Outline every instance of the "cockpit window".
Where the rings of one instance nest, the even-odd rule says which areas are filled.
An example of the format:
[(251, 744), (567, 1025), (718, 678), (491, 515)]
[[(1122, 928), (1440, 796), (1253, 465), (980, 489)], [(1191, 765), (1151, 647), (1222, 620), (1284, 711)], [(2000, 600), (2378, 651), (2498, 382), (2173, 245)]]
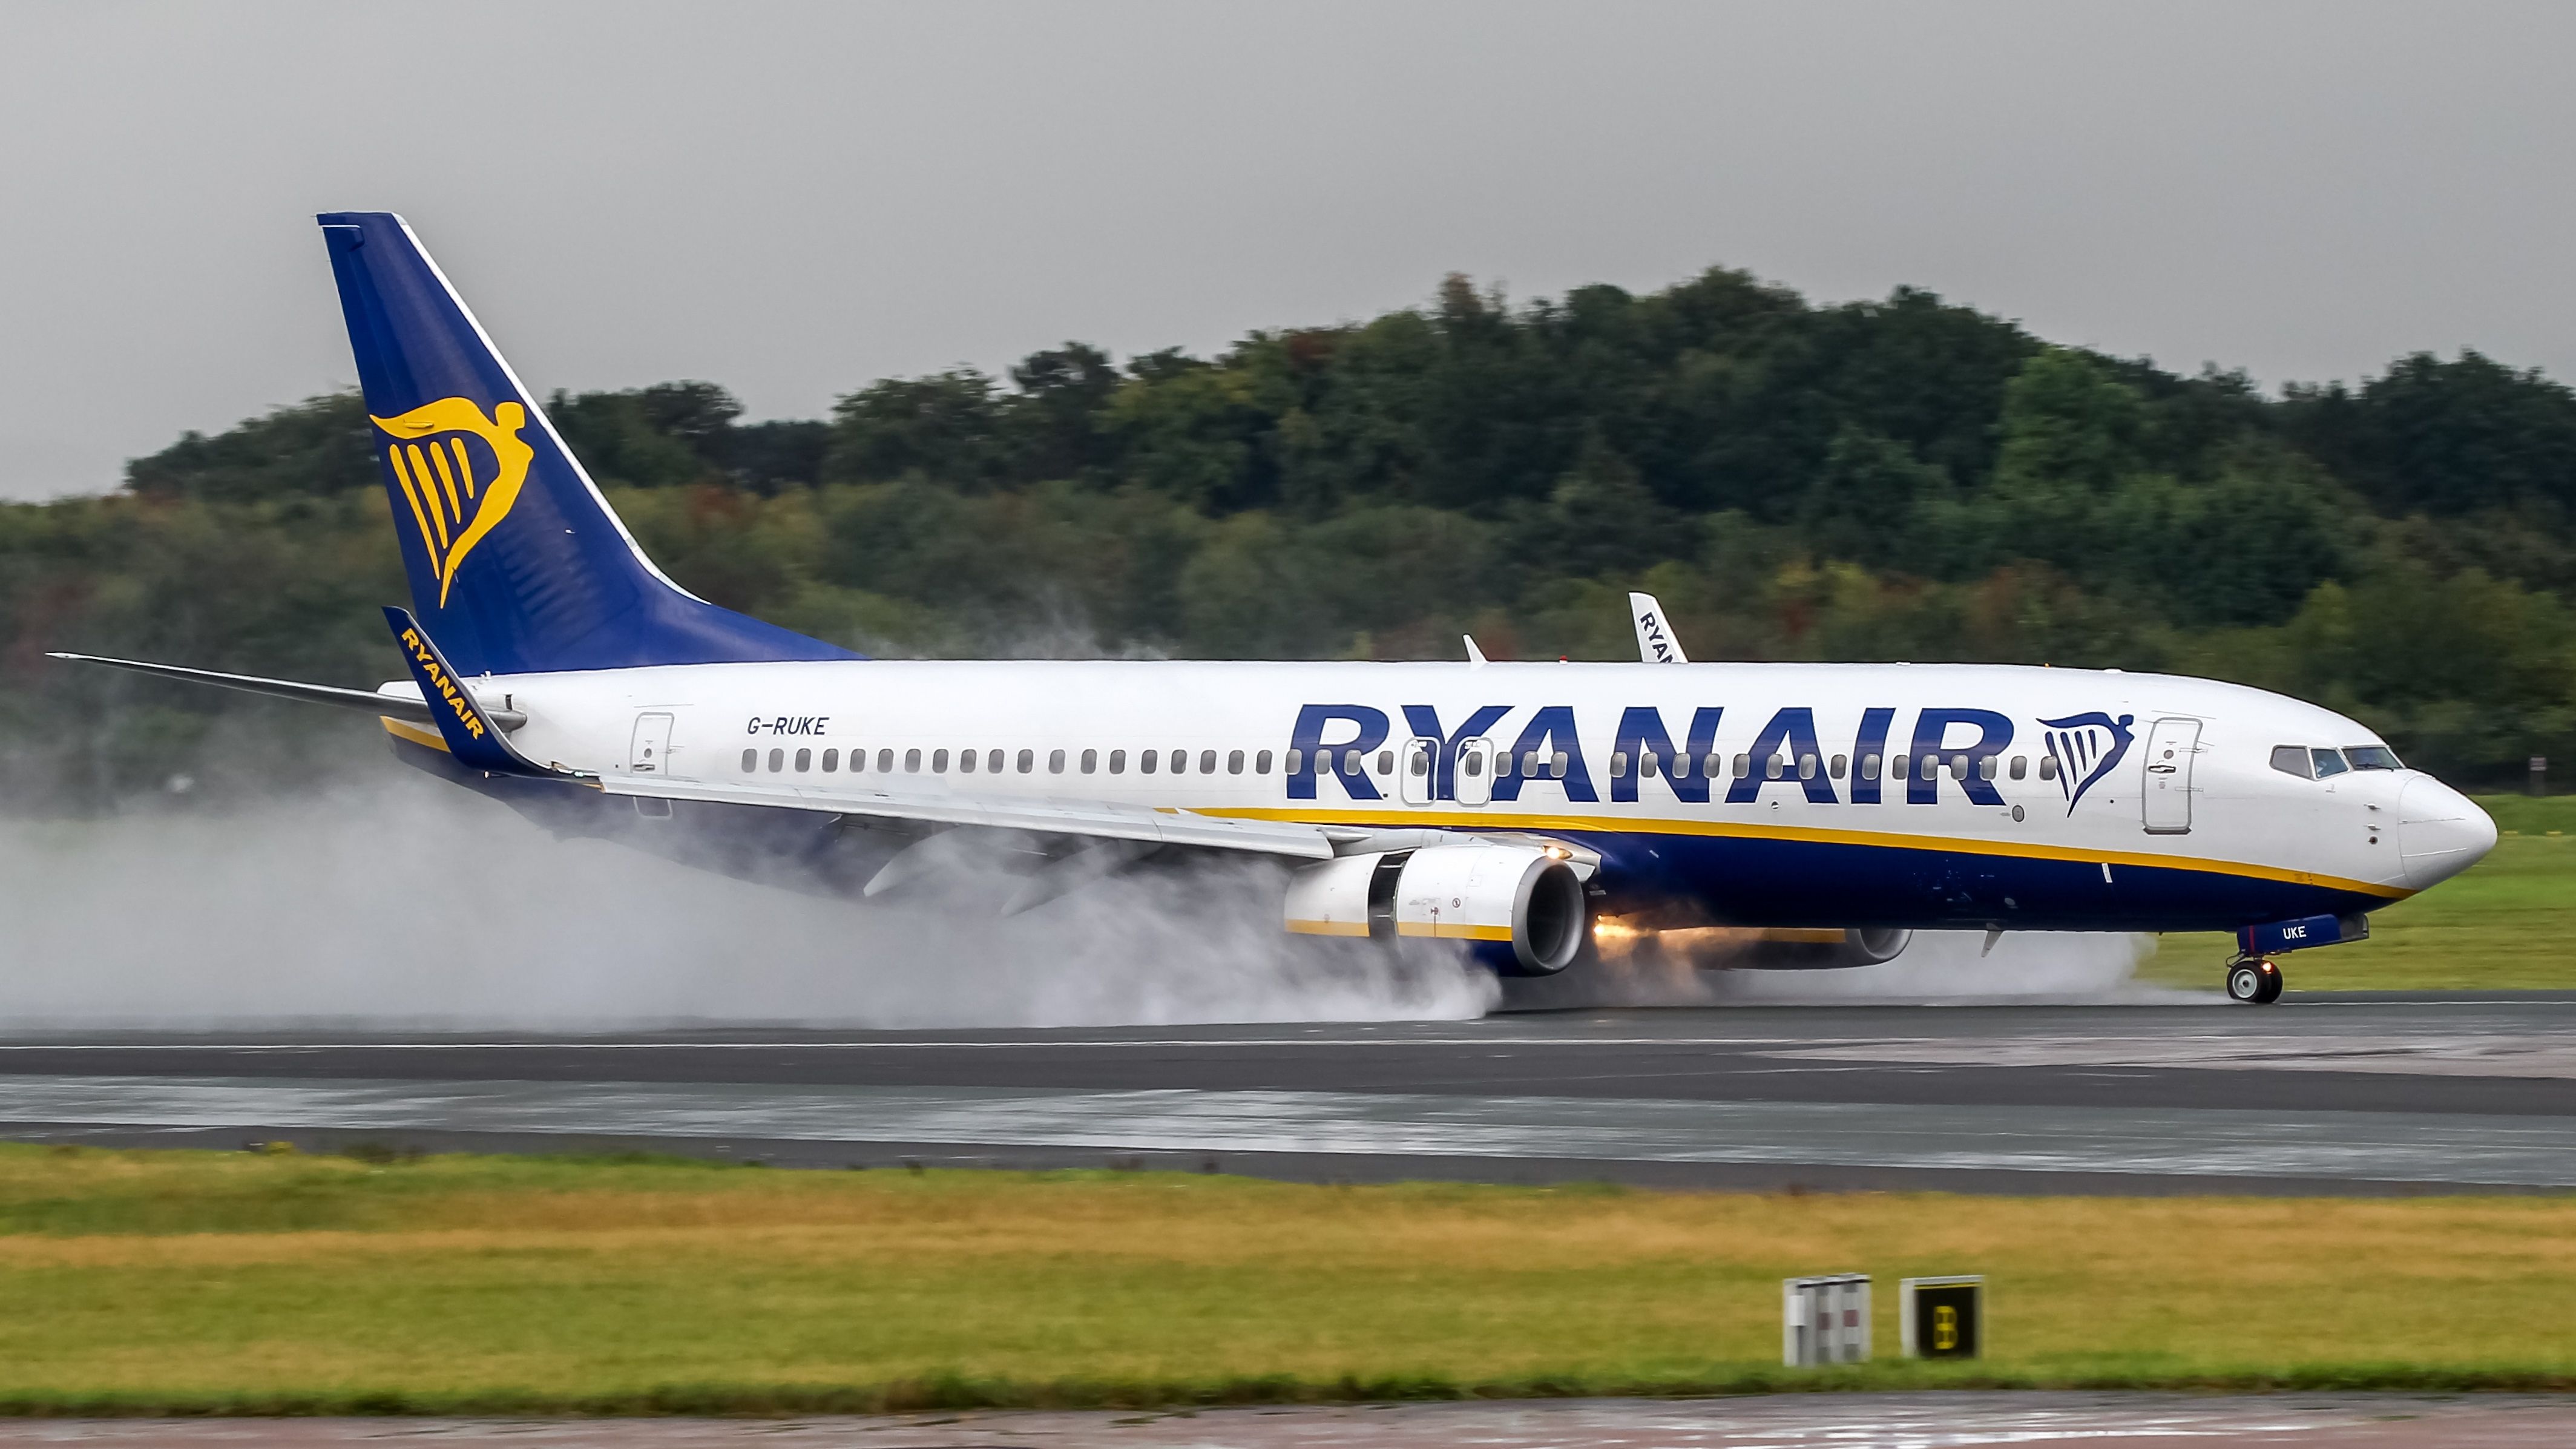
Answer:
[(2399, 770), (2405, 768), (2392, 750), (2380, 745), (2346, 747), (2343, 754), (2353, 770)]
[(2315, 766), (2316, 776), (2321, 779), (2343, 773), (2349, 768), (2342, 757), (2335, 750), (2318, 748), (2310, 751)]
[(2308, 748), (2299, 746), (2279, 746), (2272, 749), (2270, 762), (2272, 769), (2304, 779), (2312, 778)]

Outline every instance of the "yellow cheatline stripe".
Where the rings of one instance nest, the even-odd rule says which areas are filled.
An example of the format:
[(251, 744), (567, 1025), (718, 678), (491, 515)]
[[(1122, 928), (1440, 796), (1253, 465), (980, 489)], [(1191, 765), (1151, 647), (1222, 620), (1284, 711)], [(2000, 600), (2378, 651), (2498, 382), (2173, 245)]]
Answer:
[(1286, 921), (1286, 929), (1293, 933), (1333, 936), (1366, 937), (1369, 933), (1369, 926), (1364, 922), (1336, 922), (1301, 920)]
[(1466, 939), (1490, 941), (1509, 941), (1512, 937), (1511, 926), (1445, 924), (1426, 922), (1400, 922), (1397, 930), (1401, 936), (1444, 939)]
[(1448, 828), (1499, 831), (1609, 833), (1765, 839), (2194, 871), (2352, 891), (2396, 900), (2415, 894), (2407, 888), (2250, 863), (1998, 841), (1741, 822), (1458, 811), (1338, 809), (1210, 808), (1195, 811), (1203, 815), (1327, 825)]
[(431, 730), (389, 717), (380, 716), (380, 721), (387, 732), (401, 739), (436, 749), (442, 752), (448, 752), (448, 748), (442, 736)]

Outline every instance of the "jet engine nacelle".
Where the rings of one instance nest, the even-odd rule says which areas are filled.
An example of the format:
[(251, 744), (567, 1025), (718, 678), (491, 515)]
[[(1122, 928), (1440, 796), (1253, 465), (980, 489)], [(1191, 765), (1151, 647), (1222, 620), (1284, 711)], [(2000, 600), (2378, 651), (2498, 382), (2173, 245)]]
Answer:
[(1580, 877), (1562, 856), (1537, 846), (1471, 842), (1347, 856), (1298, 869), (1291, 878), (1285, 905), (1285, 924), (1292, 933), (1393, 939), (1400, 937), (1489, 943), (1487, 955), (1499, 956), (1507, 945), (1512, 969), (1524, 975), (1551, 975), (1571, 965), (1588, 941), (1589, 907)]

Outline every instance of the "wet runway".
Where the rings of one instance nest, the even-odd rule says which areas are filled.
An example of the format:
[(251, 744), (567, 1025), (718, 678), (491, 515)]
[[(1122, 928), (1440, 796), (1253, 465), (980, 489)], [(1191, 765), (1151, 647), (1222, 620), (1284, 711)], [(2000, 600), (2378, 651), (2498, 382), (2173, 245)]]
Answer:
[(797, 1164), (1148, 1165), (1349, 1180), (1423, 1176), (1512, 1181), (1606, 1178), (1659, 1185), (1949, 1188), (1992, 1191), (2399, 1192), (2576, 1189), (2576, 997), (2317, 997), (2262, 1010), (2186, 1002), (2152, 1005), (1815, 1006), (1505, 1015), (1472, 1022), (940, 1032), (679, 1032), (568, 1038), (328, 1033), (0, 1040), (0, 1134), (17, 1139), (236, 1146), (251, 1140), (553, 1150), (638, 1147)]
[(322, 1449), (378, 1442), (508, 1443), (538, 1449), (713, 1449), (751, 1443), (794, 1449), (1015, 1449), (1108, 1449), (1422, 1449), (1470, 1444), (1496, 1449), (1795, 1449), (1799, 1446), (1883, 1446), (1887, 1449), (1944, 1449), (1948, 1446), (2118, 1444), (2130, 1449), (2212, 1445), (2367, 1446), (2372, 1449), (2512, 1449), (2567, 1444), (2576, 1434), (2576, 1405), (2562, 1398), (2304, 1394), (2234, 1398), (2154, 1394), (1962, 1393), (1874, 1395), (1806, 1394), (1715, 1400), (1592, 1400), (1216, 1409), (1196, 1411), (984, 1412), (745, 1422), (665, 1418), (575, 1421), (397, 1419), (201, 1420), (28, 1420), (0, 1423), (0, 1447), (72, 1444), (144, 1449), (205, 1449), (237, 1444)]

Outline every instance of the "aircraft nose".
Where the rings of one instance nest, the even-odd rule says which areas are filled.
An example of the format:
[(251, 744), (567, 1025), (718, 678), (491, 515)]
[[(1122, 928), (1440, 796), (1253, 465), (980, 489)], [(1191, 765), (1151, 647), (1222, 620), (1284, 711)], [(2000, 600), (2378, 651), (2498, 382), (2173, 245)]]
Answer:
[(2406, 783), (2399, 801), (2399, 850), (2407, 883), (2420, 890), (2467, 870), (2493, 848), (2499, 836), (2493, 818), (2461, 793), (2429, 777), (2420, 776)]

